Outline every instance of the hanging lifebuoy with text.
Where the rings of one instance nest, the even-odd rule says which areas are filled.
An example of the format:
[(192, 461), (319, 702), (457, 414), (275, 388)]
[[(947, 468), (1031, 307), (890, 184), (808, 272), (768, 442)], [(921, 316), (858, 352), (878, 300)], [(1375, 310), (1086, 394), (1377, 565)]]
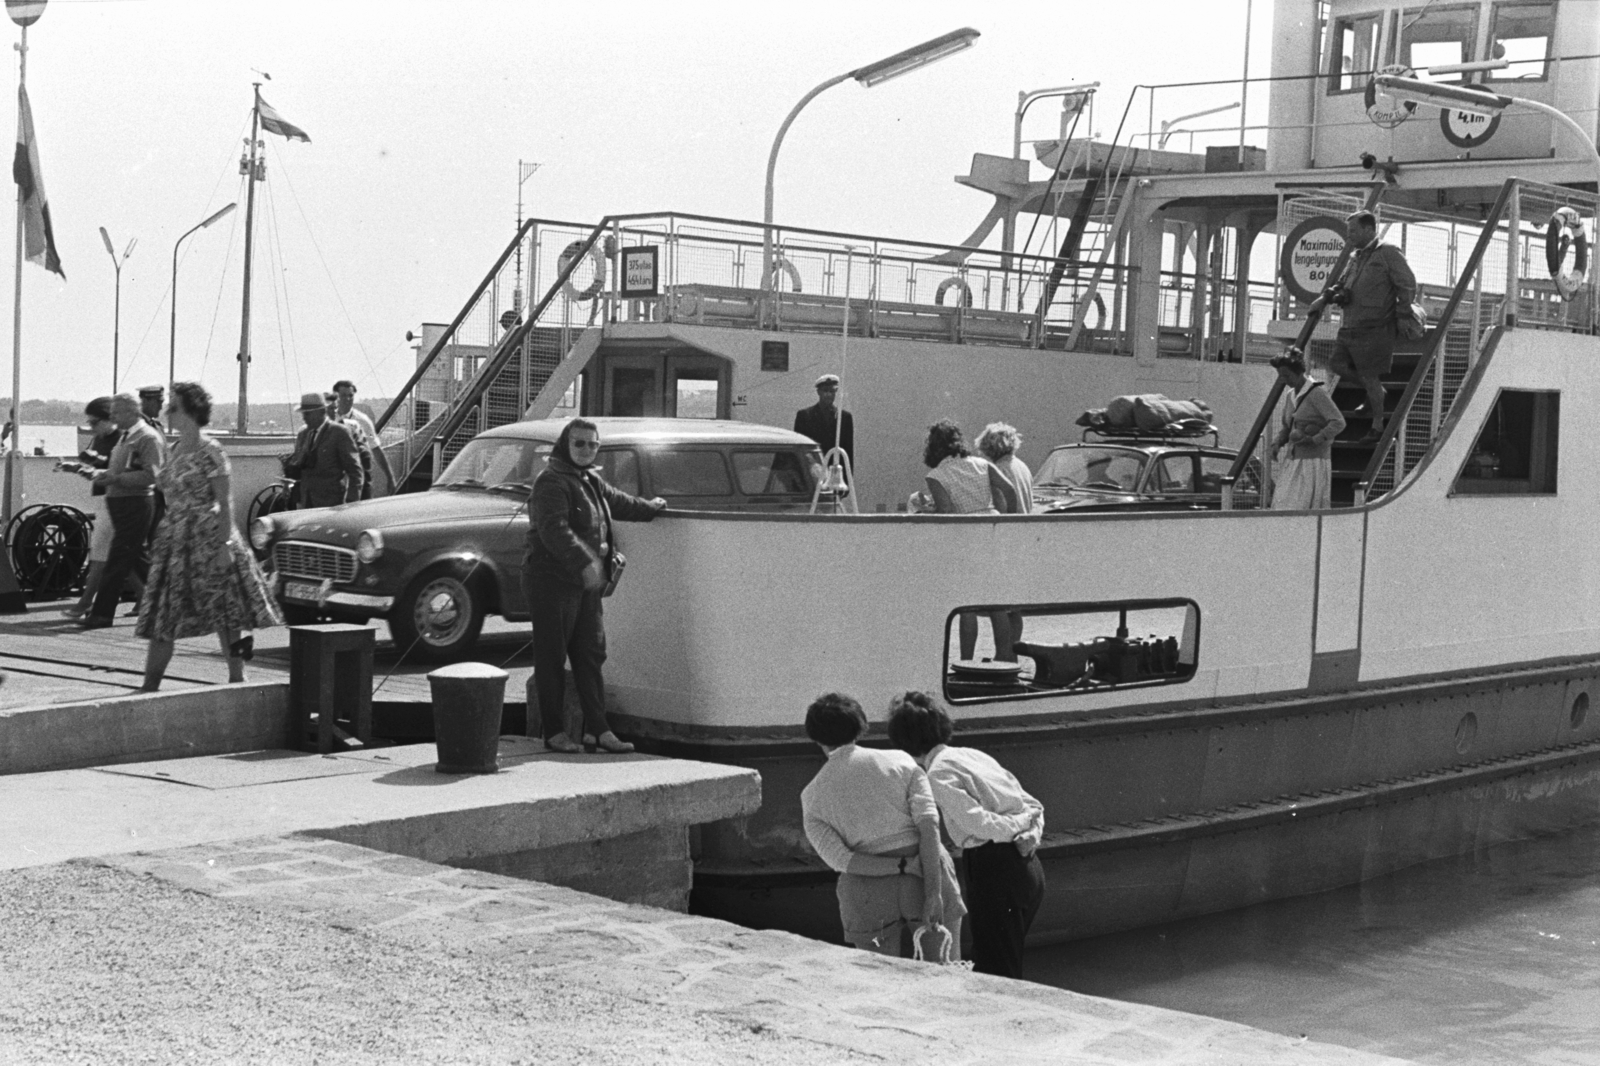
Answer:
[[(1546, 228), (1545, 247), (1547, 269), (1563, 299), (1570, 300), (1583, 288), (1588, 268), (1588, 241), (1583, 222), (1577, 211), (1568, 205), (1555, 210)], [(1571, 263), (1568, 267), (1569, 252)]]

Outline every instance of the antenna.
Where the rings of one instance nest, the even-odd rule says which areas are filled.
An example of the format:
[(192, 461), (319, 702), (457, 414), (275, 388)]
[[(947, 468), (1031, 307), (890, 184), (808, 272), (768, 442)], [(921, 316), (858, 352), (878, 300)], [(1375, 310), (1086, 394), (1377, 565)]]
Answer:
[(272, 79), (270, 74), (264, 71), (255, 68), (251, 68), (252, 72), (259, 75), (264, 81), (271, 81)]

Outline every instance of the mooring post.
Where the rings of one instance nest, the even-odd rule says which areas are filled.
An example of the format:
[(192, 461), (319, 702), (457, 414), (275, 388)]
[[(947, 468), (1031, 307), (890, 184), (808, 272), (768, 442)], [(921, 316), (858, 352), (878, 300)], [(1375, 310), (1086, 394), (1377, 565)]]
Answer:
[(305, 749), (323, 753), (370, 744), (372, 736), (371, 700), (373, 668), (374, 631), (371, 627), (347, 624), (323, 624), (290, 627), (290, 703), (297, 720), (298, 739)]
[(471, 774), (494, 773), (498, 771), (498, 747), (508, 673), (483, 663), (463, 662), (433, 670), (428, 676), (431, 692), (436, 745), (438, 754), (436, 772), (451, 774)]

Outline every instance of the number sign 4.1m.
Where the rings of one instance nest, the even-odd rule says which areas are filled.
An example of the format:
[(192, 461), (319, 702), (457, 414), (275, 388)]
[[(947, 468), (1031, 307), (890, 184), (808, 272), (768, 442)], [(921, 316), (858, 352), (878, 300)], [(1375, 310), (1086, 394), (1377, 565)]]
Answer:
[(1345, 245), (1347, 229), (1343, 220), (1330, 216), (1314, 216), (1296, 225), (1285, 238), (1280, 261), (1280, 275), (1286, 288), (1301, 301), (1309, 303), (1318, 297), (1331, 279), (1330, 275)]
[(634, 246), (621, 249), (621, 283), (620, 296), (626, 300), (659, 296), (658, 246)]

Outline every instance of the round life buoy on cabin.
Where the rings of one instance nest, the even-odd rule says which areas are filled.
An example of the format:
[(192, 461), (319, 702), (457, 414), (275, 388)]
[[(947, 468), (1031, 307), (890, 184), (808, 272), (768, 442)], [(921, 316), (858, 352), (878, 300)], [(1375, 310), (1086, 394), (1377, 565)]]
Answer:
[(960, 277), (952, 276), (943, 280), (936, 289), (935, 302), (940, 306), (944, 305), (945, 294), (953, 288), (959, 289), (961, 296), (960, 306), (971, 307), (973, 303), (972, 295), (970, 287), (966, 281)]
[(1086, 328), (1095, 329), (1100, 329), (1104, 327), (1107, 316), (1106, 307), (1103, 299), (1098, 292), (1094, 295), (1093, 305), (1095, 312), (1095, 320), (1092, 325), (1086, 325)]
[(800, 275), (794, 264), (781, 255), (775, 255), (773, 261), (769, 279), (770, 287), (776, 291), (779, 273), (787, 276), (791, 285), (791, 291), (797, 293), (802, 292), (802, 285)]
[(606, 260), (599, 246), (583, 240), (575, 240), (566, 246), (558, 258), (557, 266), (558, 272), (564, 272), (573, 261), (584, 253), (586, 247), (594, 269), (594, 277), (591, 283), (581, 291), (574, 286), (570, 276), (563, 286), (563, 290), (569, 299), (580, 302), (591, 300), (600, 294), (604, 287), (606, 274)]
[[(1545, 250), (1547, 269), (1563, 299), (1571, 300), (1583, 286), (1588, 270), (1588, 242), (1582, 220), (1577, 211), (1569, 206), (1563, 206), (1555, 211), (1546, 227)], [(1564, 269), (1569, 249), (1572, 254), (1572, 267)]]

